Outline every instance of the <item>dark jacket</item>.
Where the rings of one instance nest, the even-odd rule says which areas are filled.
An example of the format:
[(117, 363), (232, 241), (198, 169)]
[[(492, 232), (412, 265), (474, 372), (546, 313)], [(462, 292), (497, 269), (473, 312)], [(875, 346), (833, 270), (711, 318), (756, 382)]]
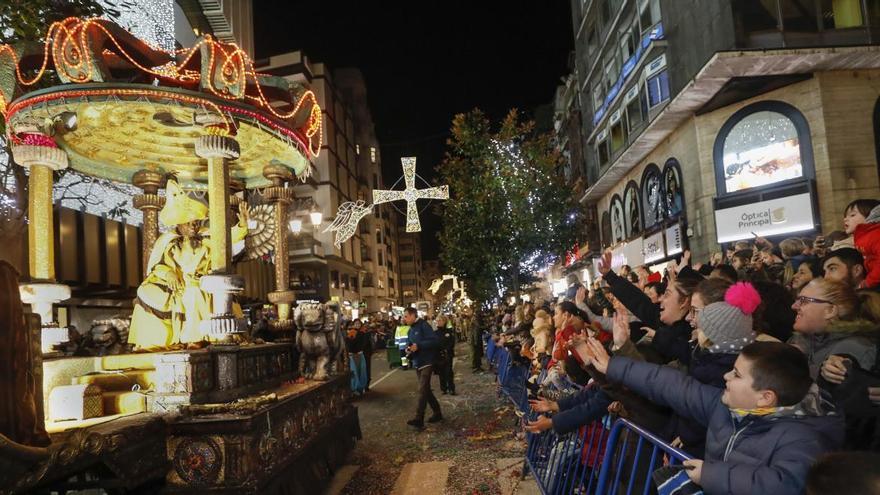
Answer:
[(865, 371), (851, 356), (847, 356), (852, 360), (846, 364), (847, 371), (845, 380), (840, 384), (836, 384), (826, 381), (821, 375), (817, 381), (820, 387), (830, 392), (835, 403), (845, 413), (846, 429), (845, 450), (862, 450), (880, 452), (880, 406), (871, 402), (868, 397), (868, 387), (880, 387), (880, 359), (876, 359), (873, 368)]
[(810, 393), (797, 408), (797, 413), (778, 413), (767, 416), (747, 416), (737, 420), (721, 401), (723, 390), (700, 383), (696, 380), (668, 367), (634, 361), (628, 358), (614, 357), (608, 366), (608, 378), (622, 383), (657, 403), (669, 405), (678, 413), (691, 418), (708, 428), (705, 457), (702, 472), (701, 486), (711, 494), (762, 495), (793, 495), (802, 493), (807, 472), (818, 456), (841, 445), (844, 427), (842, 418), (831, 413), (808, 406), (821, 403)]
[(442, 360), (451, 359), (454, 355), (454, 350), (456, 342), (456, 335), (454, 330), (444, 326), (445, 327), (438, 327), (435, 332), (439, 339), (438, 359)]
[(411, 326), (407, 338), (407, 345), (417, 344), (418, 350), (409, 355), (416, 369), (429, 365), (432, 365), (436, 359), (440, 344), (440, 340), (431, 326), (424, 320), (420, 318)]
[(350, 354), (362, 352), (365, 350), (366, 340), (367, 335), (357, 330), (350, 339), (347, 332), (345, 342), (346, 349)]
[(567, 433), (603, 417), (612, 401), (610, 397), (598, 386), (583, 388), (576, 394), (561, 399), (557, 402), (560, 411), (552, 417), (553, 429), (560, 434)]
[(671, 325), (666, 325), (660, 321), (660, 306), (656, 304), (636, 286), (611, 271), (603, 276), (611, 288), (612, 292), (630, 312), (647, 326), (656, 330), (651, 346), (660, 354), (664, 362), (669, 362), (677, 359), (683, 364), (689, 364), (691, 355), (690, 339), (692, 330), (690, 323), (683, 319)]

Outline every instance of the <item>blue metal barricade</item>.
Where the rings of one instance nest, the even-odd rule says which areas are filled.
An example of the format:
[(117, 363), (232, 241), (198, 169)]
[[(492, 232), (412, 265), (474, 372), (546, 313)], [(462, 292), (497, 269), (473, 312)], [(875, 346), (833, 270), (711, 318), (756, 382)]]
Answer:
[(498, 358), (497, 354), (498, 348), (495, 343), (490, 335), (486, 342), (486, 355), (487, 363), (490, 369), (496, 366), (497, 358)]
[[(552, 495), (576, 493), (583, 494), (593, 494), (598, 482), (599, 472), (603, 458), (602, 451), (609, 435), (606, 423), (602, 420), (597, 420), (571, 433), (561, 435), (557, 434), (551, 429), (538, 434), (529, 434), (526, 458), (526, 467), (533, 475), (543, 495)], [(532, 414), (529, 419), (535, 419), (537, 415)]]
[(671, 446), (647, 430), (629, 421), (621, 419), (614, 423), (609, 436), (596, 491), (597, 494), (615, 494), (623, 487), (627, 495), (634, 493), (649, 494), (653, 482), (651, 476), (654, 471), (666, 463), (680, 464), (684, 460), (692, 458), (685, 452)]

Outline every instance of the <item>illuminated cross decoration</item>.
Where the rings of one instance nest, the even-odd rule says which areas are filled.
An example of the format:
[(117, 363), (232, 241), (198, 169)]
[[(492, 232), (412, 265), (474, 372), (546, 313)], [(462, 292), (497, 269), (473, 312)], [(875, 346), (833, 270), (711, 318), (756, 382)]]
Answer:
[(401, 157), (406, 188), (402, 190), (373, 190), (373, 205), (401, 200), (405, 200), (407, 204), (406, 232), (419, 232), (421, 228), (417, 206), (417, 199), (448, 199), (448, 185), (423, 189), (417, 189), (415, 185), (415, 177), (416, 157)]

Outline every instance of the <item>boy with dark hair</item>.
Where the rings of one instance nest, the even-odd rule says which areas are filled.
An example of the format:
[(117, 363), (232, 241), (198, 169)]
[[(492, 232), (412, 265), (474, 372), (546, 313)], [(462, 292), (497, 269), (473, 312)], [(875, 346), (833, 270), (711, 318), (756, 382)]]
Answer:
[(827, 409), (832, 406), (819, 397), (817, 387), (812, 383), (806, 358), (799, 350), (786, 344), (770, 342), (755, 342), (743, 348), (731, 371), (725, 375), (725, 390), (705, 385), (675, 369), (620, 357), (610, 358), (600, 342), (590, 339), (586, 349), (596, 370), (606, 373), (608, 379), (622, 384), (658, 404), (668, 406), (679, 414), (693, 419), (708, 429), (705, 458), (685, 461), (688, 476), (711, 494), (764, 495), (802, 494), (807, 472), (815, 459), (823, 453), (838, 447), (842, 441), (844, 427), (842, 418)]

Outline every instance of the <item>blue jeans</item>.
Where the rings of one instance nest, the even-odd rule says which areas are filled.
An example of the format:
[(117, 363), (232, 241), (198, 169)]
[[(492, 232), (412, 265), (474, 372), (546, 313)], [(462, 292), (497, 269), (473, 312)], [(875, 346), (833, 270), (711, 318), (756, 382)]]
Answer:
[(351, 389), (355, 392), (363, 392), (367, 385), (366, 362), (363, 353), (349, 354), (349, 362), (351, 373)]

